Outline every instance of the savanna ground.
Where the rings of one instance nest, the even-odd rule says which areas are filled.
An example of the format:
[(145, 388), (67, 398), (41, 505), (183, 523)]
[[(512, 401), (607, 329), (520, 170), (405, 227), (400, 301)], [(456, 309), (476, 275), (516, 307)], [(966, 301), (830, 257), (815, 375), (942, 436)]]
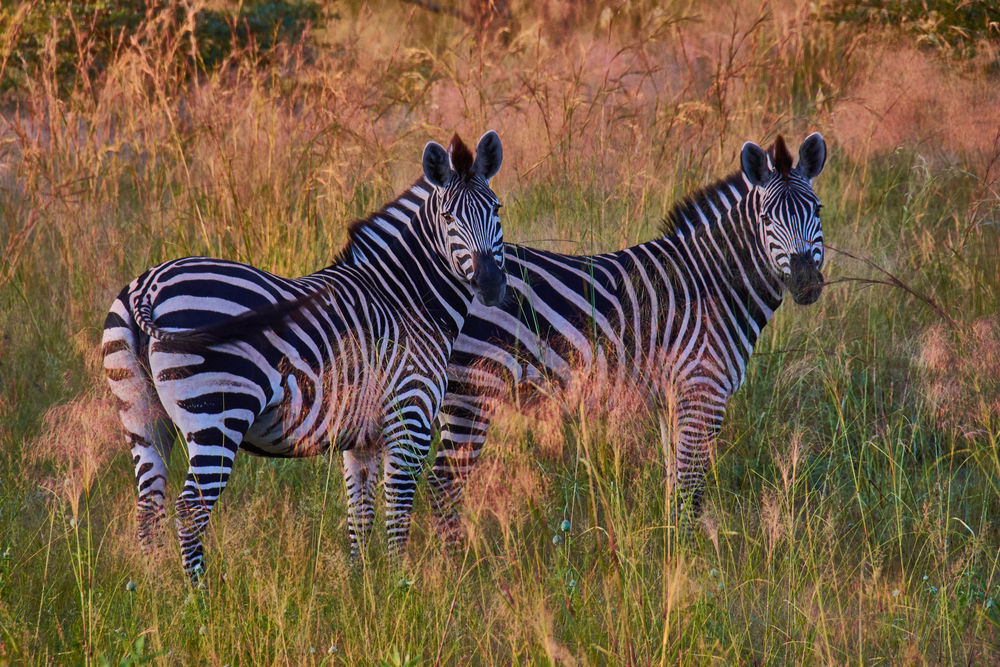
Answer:
[[(513, 0), (492, 17), (487, 3), (472, 3), (465, 18), (404, 2), (336, 2), (312, 11), (313, 28), (289, 38), (232, 40), (231, 48), (192, 58), (209, 39), (187, 3), (126, 22), (111, 43), (94, 36), (97, 13), (60, 14), (60, 3), (5, 3), (2, 16), (0, 168), (0, 663), (589, 663), (997, 663), (1000, 640), (1000, 264), (1000, 90), (996, 12), (983, 3), (858, 2), (849, 6), (797, 1), (708, 3), (629, 1)], [(468, 492), (468, 548), (455, 557), (442, 553), (421, 496), (406, 565), (393, 567), (378, 542), (361, 572), (347, 563), (344, 491), (337, 456), (277, 462), (242, 456), (209, 527), (207, 588), (191, 591), (172, 540), (150, 558), (136, 549), (131, 462), (99, 370), (97, 350), (105, 311), (119, 288), (152, 263), (187, 254), (211, 254), (295, 276), (324, 266), (341, 246), (347, 221), (375, 208), (417, 177), (424, 141), (446, 142), (455, 129), (472, 141), (488, 127), (501, 132), (506, 160), (493, 186), (502, 198), (507, 240), (580, 254), (614, 249), (652, 238), (674, 199), (736, 169), (743, 140), (766, 144), (782, 132), (794, 148), (813, 129), (827, 137), (830, 160), (815, 186), (824, 203), (828, 286), (817, 305), (783, 307), (762, 337), (745, 385), (729, 406), (698, 531), (677, 539), (664, 477), (660, 433), (641, 419), (594, 418), (570, 401), (530, 416), (506, 410)], [(177, 491), (185, 462), (176, 447), (170, 489)]]

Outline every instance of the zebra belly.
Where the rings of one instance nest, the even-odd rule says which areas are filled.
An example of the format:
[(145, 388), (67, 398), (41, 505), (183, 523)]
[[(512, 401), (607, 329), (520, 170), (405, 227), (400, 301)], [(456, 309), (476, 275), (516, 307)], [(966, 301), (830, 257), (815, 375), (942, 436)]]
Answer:
[(243, 449), (252, 454), (267, 457), (307, 457), (322, 454), (332, 446), (339, 450), (353, 449), (361, 444), (373, 442), (379, 434), (380, 427), (374, 419), (357, 420), (353, 423), (335, 424), (327, 428), (319, 428), (306, 432), (289, 431), (284, 419), (268, 411), (252, 425), (243, 440)]
[(381, 427), (380, 390), (374, 383), (364, 381), (343, 386), (331, 387), (330, 383), (310, 380), (301, 373), (290, 373), (285, 375), (271, 402), (252, 424), (244, 438), (245, 449), (250, 453), (272, 457), (305, 457), (321, 454), (334, 445), (339, 449), (351, 449), (359, 443), (370, 442), (378, 436)]

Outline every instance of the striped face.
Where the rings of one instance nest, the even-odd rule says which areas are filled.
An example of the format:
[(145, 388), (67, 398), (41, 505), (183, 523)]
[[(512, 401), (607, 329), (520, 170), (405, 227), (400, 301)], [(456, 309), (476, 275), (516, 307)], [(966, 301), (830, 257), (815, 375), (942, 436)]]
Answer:
[(456, 276), (471, 284), (482, 302), (489, 306), (497, 305), (503, 299), (506, 289), (503, 237), (499, 214), (501, 204), (489, 186), (489, 181), (499, 168), (502, 158), (502, 151), (498, 135), (491, 130), (480, 138), (475, 159), (456, 134), (448, 152), (433, 141), (425, 147), (424, 160), (425, 178), (436, 187), (438, 224), (443, 231), (450, 265)]
[(826, 152), (822, 136), (815, 132), (804, 141), (800, 150), (798, 164), (792, 167), (792, 158), (781, 135), (777, 139), (770, 155), (751, 141), (744, 145), (741, 159), (745, 176), (759, 191), (760, 240), (768, 255), (772, 268), (785, 284), (797, 304), (804, 305), (811, 304), (818, 299), (822, 290), (823, 278), (820, 272), (824, 262), (823, 236), (820, 215), (821, 203), (812, 187), (812, 179), (820, 173), (825, 162)]
[(495, 305), (500, 302), (505, 291), (504, 268), (504, 245), (499, 213), (501, 204), (482, 178), (474, 177), (475, 182), (458, 183), (442, 192), (440, 210), (445, 226), (450, 258), (455, 271), (474, 285), (485, 305)]

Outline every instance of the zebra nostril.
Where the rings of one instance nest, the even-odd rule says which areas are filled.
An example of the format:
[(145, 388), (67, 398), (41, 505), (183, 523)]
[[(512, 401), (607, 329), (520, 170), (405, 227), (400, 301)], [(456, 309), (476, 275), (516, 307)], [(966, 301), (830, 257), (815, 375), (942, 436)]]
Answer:
[(803, 252), (791, 255), (789, 265), (789, 273), (786, 284), (795, 302), (801, 305), (807, 305), (813, 303), (819, 298), (823, 285), (823, 279), (812, 253)]

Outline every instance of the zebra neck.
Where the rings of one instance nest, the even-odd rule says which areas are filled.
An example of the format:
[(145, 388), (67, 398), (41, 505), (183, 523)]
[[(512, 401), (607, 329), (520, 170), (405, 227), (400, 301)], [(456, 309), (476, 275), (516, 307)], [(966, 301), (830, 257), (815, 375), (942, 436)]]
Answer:
[(712, 234), (713, 238), (721, 238), (730, 242), (721, 254), (729, 261), (731, 293), (741, 298), (742, 302), (756, 305), (762, 316), (761, 327), (767, 322), (782, 302), (785, 289), (784, 284), (773, 270), (771, 260), (763, 245), (760, 231), (759, 206), (759, 191), (753, 190), (748, 196), (731, 209), (730, 214)]
[(744, 342), (745, 353), (749, 355), (760, 333), (782, 301), (784, 286), (774, 273), (760, 239), (758, 215), (759, 193), (748, 186), (743, 180), (730, 177), (686, 200), (680, 210), (676, 209), (670, 214), (677, 224), (676, 233), (666, 238), (678, 249), (681, 260), (690, 267), (690, 274), (700, 278), (696, 290), (717, 304), (727, 315), (726, 320), (732, 332)]
[(344, 261), (372, 275), (377, 282), (384, 286), (386, 299), (396, 303), (403, 311), (432, 322), (450, 339), (457, 337), (467, 315), (473, 296), (470, 287), (456, 279), (446, 262), (441, 238), (432, 221), (437, 218), (428, 214), (427, 209), (433, 198), (428, 198), (406, 222), (395, 216), (376, 214), (352, 230), (349, 246), (344, 253)]
[(412, 235), (417, 241), (422, 254), (420, 266), (426, 267), (426, 273), (420, 272), (417, 289), (423, 290), (416, 293), (425, 295), (424, 302), (425, 309), (452, 339), (456, 338), (461, 330), (474, 297), (473, 289), (467, 281), (457, 276), (449, 261), (450, 248), (444, 230), (436, 221), (440, 219), (436, 211), (437, 201), (436, 197), (428, 197), (412, 219)]

